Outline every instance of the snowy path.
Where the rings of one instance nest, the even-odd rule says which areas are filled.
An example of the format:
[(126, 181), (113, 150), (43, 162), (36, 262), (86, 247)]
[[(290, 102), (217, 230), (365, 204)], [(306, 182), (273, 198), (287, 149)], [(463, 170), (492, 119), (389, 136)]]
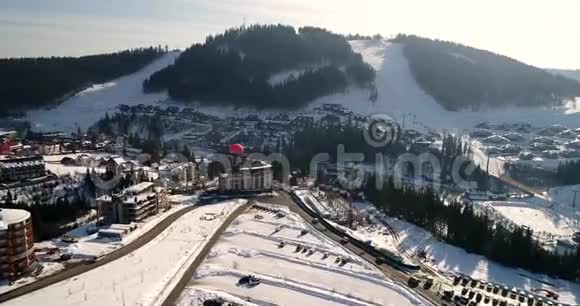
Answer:
[[(149, 305), (154, 302), (155, 297), (171, 282), (175, 274), (179, 272), (192, 256), (196, 256), (213, 232), (217, 230), (224, 219), (242, 203), (232, 201), (211, 205), (203, 206), (181, 217), (152, 241), (128, 255), (110, 263), (80, 275), (7, 302), (4, 305), (92, 305)], [(199, 219), (207, 214), (216, 214), (217, 218), (210, 221), (203, 221)]]

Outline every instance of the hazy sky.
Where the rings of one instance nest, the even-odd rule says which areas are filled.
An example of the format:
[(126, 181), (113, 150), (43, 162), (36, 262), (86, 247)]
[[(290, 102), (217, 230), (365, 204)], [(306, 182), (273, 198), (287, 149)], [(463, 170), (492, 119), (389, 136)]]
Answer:
[(320, 26), (342, 33), (382, 34), (386, 36), (404, 33), (455, 41), (507, 55), (535, 66), (574, 69), (580, 68), (580, 0), (488, 0), (482, 1), (456, 0), (402, 0), (398, 1), (380, 0), (360, 0), (352, 1), (330, 0), (72, 0), (0, 0), (0, 57), (67, 55), (84, 55), (149, 45), (166, 44), (173, 48), (183, 48), (203, 39), (207, 34), (219, 32), (229, 27), (255, 23), (277, 23)]

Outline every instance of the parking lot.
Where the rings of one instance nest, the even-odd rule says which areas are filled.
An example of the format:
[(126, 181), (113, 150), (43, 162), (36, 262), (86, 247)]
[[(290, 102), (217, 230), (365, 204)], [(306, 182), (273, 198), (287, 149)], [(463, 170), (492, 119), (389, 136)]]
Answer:
[(548, 305), (553, 306), (560, 305), (565, 306), (548, 297), (549, 296), (558, 298), (551, 291), (542, 290), (547, 296), (542, 296), (532, 292), (521, 290), (517, 288), (512, 288), (474, 279), (464, 276), (456, 275), (453, 280), (453, 285), (451, 289), (443, 290), (441, 293), (444, 299), (448, 301), (453, 302), (457, 305), (475, 306), (480, 305), (505, 306), (544, 306)]

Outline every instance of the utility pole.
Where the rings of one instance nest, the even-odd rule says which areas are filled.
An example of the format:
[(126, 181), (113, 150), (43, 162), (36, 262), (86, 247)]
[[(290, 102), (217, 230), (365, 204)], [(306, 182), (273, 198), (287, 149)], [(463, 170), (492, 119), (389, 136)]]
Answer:
[(579, 192), (580, 194), (580, 191), (573, 191), (574, 195), (572, 206), (574, 209), (576, 206), (576, 196)]
[(490, 154), (488, 153), (487, 158), (486, 169), (486, 173), (489, 177), (489, 170), (490, 158)]

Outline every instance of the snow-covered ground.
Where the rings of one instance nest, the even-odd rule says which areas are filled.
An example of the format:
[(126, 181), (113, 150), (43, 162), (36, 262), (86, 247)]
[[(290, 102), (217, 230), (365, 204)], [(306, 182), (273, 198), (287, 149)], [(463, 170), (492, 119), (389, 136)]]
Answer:
[[(249, 298), (259, 305), (412, 305), (423, 304), (422, 300), (405, 288), (385, 278), (383, 274), (371, 265), (324, 236), (303, 221), (299, 216), (292, 213), (285, 207), (263, 204), (258, 204), (286, 215), (278, 219), (273, 212), (253, 209), (235, 220), (212, 250), (206, 259), (195, 273), (190, 286), (181, 296), (179, 305), (202, 305), (202, 301), (195, 292), (208, 290), (222, 292), (245, 300)], [(249, 274), (254, 275), (262, 280), (260, 284), (251, 289), (236, 285), (240, 278)], [(311, 255), (306, 251), (296, 252), (297, 245), (307, 246), (314, 251)], [(348, 258), (348, 263), (340, 264), (336, 262), (338, 257)], [(282, 247), (278, 245), (283, 241), (287, 244)], [(322, 257), (324, 253), (328, 254), (327, 258)]]
[[(80, 155), (85, 153), (77, 153), (75, 154), (70, 154), (48, 155), (44, 155), (43, 158), (46, 164), (46, 169), (58, 176), (68, 175), (72, 176), (83, 175), (87, 173), (87, 169), (94, 169), (98, 173), (104, 173), (106, 169), (98, 167), (89, 167), (69, 165), (65, 165), (61, 164), (61, 160), (65, 157), (75, 158)], [(96, 159), (102, 156), (106, 156), (111, 154), (99, 153), (91, 153), (87, 155), (89, 155)]]
[[(565, 186), (557, 187), (549, 189), (548, 194), (548, 198), (553, 202), (560, 203), (558, 204), (571, 207), (574, 202), (574, 197), (576, 197), (576, 206), (580, 207), (580, 185), (571, 185)], [(578, 191), (575, 196), (574, 191)]]
[(98, 238), (98, 233), (91, 234), (86, 231), (92, 227), (94, 227), (94, 223), (89, 224), (79, 227), (67, 234), (78, 239), (77, 243), (64, 243), (58, 238), (48, 241), (37, 243), (37, 247), (41, 248), (44, 247), (48, 248), (55, 247), (64, 248), (64, 252), (78, 257), (96, 256), (100, 257), (133, 241), (154, 227), (170, 215), (188, 206), (193, 205), (193, 203), (186, 203), (173, 205), (171, 209), (160, 213), (145, 220), (141, 223), (137, 223), (137, 229), (129, 233), (120, 241), (108, 239)]
[(213, 290), (205, 289), (199, 289), (186, 289), (183, 294), (185, 295), (180, 301), (177, 305), (180, 306), (196, 306), (203, 305), (204, 301), (212, 300), (219, 301), (227, 301), (236, 304), (234, 305), (247, 306), (258, 305), (251, 302), (246, 301), (236, 296), (222, 292)]
[(211, 205), (202, 206), (188, 213), (177, 220), (169, 227), (149, 243), (124, 257), (68, 280), (63, 281), (9, 301), (4, 305), (44, 305), (48, 303), (54, 303), (62, 305), (158, 305), (163, 300), (159, 300), (171, 290), (175, 280), (180, 278), (189, 264), (197, 255), (209, 238), (219, 227), (225, 218), (246, 200), (235, 200)]
[[(427, 265), (442, 273), (451, 272), (461, 273), (472, 277), (510, 286), (530, 290), (536, 288), (545, 288), (557, 292), (560, 296), (560, 302), (575, 304), (580, 303), (580, 284), (552, 278), (545, 275), (534, 274), (525, 270), (507, 267), (487, 259), (482, 256), (466, 252), (462, 249), (452, 246), (433, 237), (429, 232), (411, 224), (385, 215), (377, 211), (370, 203), (359, 202), (355, 205), (359, 210), (367, 212), (375, 222), (368, 226), (360, 226), (356, 232), (358, 238), (365, 241), (370, 240), (377, 245), (407, 256), (414, 254), (421, 250), (426, 250), (431, 261)], [(388, 223), (396, 233), (397, 238), (390, 234), (383, 222)], [(546, 283), (554, 284), (554, 286), (547, 285)]]
[(523, 201), (491, 201), (483, 204), (498, 212), (503, 217), (518, 225), (527, 227), (538, 233), (547, 233), (559, 237), (569, 237), (575, 232), (579, 230), (578, 225), (571, 219), (552, 211), (545, 207), (537, 205), (532, 205)]

